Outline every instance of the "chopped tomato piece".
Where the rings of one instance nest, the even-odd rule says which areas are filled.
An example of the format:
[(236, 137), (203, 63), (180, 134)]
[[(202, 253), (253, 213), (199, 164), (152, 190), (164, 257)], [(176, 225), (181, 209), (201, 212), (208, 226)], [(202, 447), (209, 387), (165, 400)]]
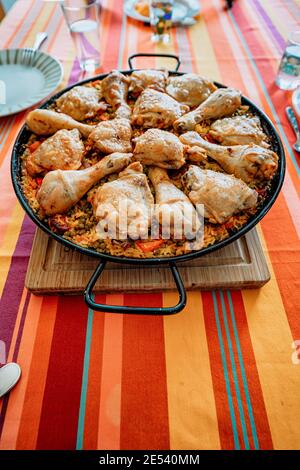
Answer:
[(29, 146), (29, 151), (32, 153), (38, 148), (41, 143), (40, 141), (36, 141), (30, 145)]
[(234, 222), (232, 221), (228, 221), (230, 222), (225, 223), (225, 228), (228, 229), (232, 229), (234, 226)]
[(260, 189), (256, 189), (257, 192), (260, 196), (265, 197), (267, 193), (266, 189), (264, 188)]
[(100, 120), (105, 121), (109, 119), (109, 117), (105, 115), (101, 114), (99, 117)]
[(44, 178), (38, 177), (37, 176), (36, 181), (39, 187), (40, 186), (41, 186), (43, 179)]
[(206, 140), (211, 143), (216, 143), (215, 139), (209, 134), (208, 133), (202, 136), (205, 140)]
[(137, 241), (136, 244), (139, 249), (146, 253), (146, 252), (150, 252), (153, 251), (161, 246), (164, 242), (163, 238), (158, 240), (148, 241), (145, 242), (141, 241)]

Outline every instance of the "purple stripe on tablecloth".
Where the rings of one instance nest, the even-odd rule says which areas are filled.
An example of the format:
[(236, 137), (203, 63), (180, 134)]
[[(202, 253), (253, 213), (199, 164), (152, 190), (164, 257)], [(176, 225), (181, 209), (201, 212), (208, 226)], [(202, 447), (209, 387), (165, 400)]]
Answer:
[(12, 259), (0, 303), (0, 339), (5, 342), (7, 353), (9, 350), (14, 328), (20, 302), (24, 286), (25, 277), (31, 249), (34, 234), (35, 230), (35, 226), (29, 218), (25, 216)]
[(82, 72), (82, 69), (81, 71), (79, 60), (76, 58), (74, 61), (70, 75), (68, 82), (68, 86), (78, 81)]
[(259, 12), (261, 16), (268, 28), (278, 45), (281, 51), (283, 51), (285, 47), (285, 41), (272, 21), (261, 4), (258, 0), (252, 0), (252, 2), (256, 7), (257, 11)]

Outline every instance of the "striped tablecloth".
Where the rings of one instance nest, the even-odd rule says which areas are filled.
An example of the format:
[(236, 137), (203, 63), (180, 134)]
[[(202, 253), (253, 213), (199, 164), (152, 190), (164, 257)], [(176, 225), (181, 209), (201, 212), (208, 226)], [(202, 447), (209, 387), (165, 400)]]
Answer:
[[(284, 115), (291, 96), (275, 87), (274, 78), (288, 32), (300, 26), (300, 0), (237, 0), (231, 12), (224, 11), (222, 0), (201, 0), (202, 12), (196, 26), (173, 29), (171, 45), (162, 47), (151, 44), (149, 27), (123, 16), (123, 0), (102, 0), (101, 37), (102, 71), (127, 67), (127, 55), (137, 52), (175, 52), (182, 57), (182, 71), (193, 71), (240, 89), (266, 111), (277, 127), (286, 149), (287, 171), (284, 187), (275, 205), (258, 228), (272, 277), (270, 282), (260, 290), (197, 292), (189, 293), (187, 306), (183, 313), (169, 318), (103, 314), (88, 311), (81, 297), (38, 297), (29, 294), (23, 286), (35, 228), (17, 202), (12, 189), (9, 173), (11, 147), (26, 113), (0, 120), (0, 283), (1, 301), (0, 334), (2, 360), (5, 347), (8, 361), (17, 361), (22, 366), (22, 379), (13, 391), (0, 402), (1, 449), (284, 449), (300, 448), (300, 366), (296, 349), (300, 344), (300, 252), (299, 157), (290, 147), (295, 137)], [(31, 46), (37, 32), (46, 30), (50, 35), (45, 49), (64, 63), (64, 85), (78, 80), (80, 76), (71, 41), (58, 5), (54, 1), (19, 0), (0, 26), (0, 48)], [(132, 295), (101, 295), (102, 302), (131, 305), (170, 305), (176, 301), (175, 293)]]

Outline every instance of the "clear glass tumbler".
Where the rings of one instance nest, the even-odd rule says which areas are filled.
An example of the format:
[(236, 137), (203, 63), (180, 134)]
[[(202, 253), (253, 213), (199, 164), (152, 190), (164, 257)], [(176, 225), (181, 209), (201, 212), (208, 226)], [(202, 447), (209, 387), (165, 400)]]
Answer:
[(152, 41), (157, 42), (161, 41), (167, 44), (170, 40), (170, 31), (172, 24), (172, 16), (173, 10), (174, 0), (149, 0), (150, 12), (150, 19), (151, 25), (153, 30)]
[(98, 0), (61, 0), (61, 6), (67, 23), (76, 49), (76, 53), (82, 69), (88, 71), (92, 71), (100, 65), (100, 45), (99, 26), (100, 6)]
[(300, 30), (290, 33), (286, 47), (281, 60), (278, 72), (276, 79), (276, 83), (278, 87), (284, 90), (292, 90), (300, 85)]

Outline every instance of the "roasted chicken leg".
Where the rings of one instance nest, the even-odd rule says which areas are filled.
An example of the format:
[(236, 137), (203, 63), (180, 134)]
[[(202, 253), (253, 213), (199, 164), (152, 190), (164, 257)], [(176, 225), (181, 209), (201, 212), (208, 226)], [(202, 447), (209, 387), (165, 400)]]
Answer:
[(241, 95), (239, 91), (229, 88), (220, 88), (214, 92), (193, 111), (190, 112), (181, 117), (174, 122), (174, 128), (179, 131), (193, 130), (196, 124), (207, 119), (215, 119), (233, 114), (241, 104)]
[[(230, 175), (210, 170), (203, 170), (197, 166), (191, 165), (186, 173), (182, 177), (182, 181), (189, 193), (189, 197), (193, 204), (204, 205), (204, 217), (208, 219), (210, 223), (224, 223), (233, 215), (241, 211), (249, 209), (256, 206), (258, 196), (256, 191), (250, 188), (242, 181)], [(197, 210), (202, 211), (200, 206)]]
[(153, 202), (153, 197), (147, 181), (147, 177), (143, 172), (142, 165), (138, 162), (134, 162), (127, 167), (124, 171), (119, 174), (119, 178), (111, 182), (106, 183), (97, 189), (91, 201), (94, 208), (95, 215), (99, 220), (97, 231), (100, 238), (107, 234), (110, 238), (121, 239), (126, 239), (129, 237), (133, 239), (146, 238), (148, 234), (148, 228), (151, 222), (151, 213)]
[(115, 109), (122, 103), (126, 102), (128, 91), (130, 81), (128, 77), (117, 71), (112, 71), (108, 76), (101, 81), (101, 88), (102, 94), (108, 104), (109, 104)]
[(29, 113), (26, 118), (26, 123), (32, 132), (38, 135), (50, 135), (61, 129), (66, 129), (70, 130), (74, 129), (78, 129), (83, 136), (87, 137), (94, 128), (95, 126), (84, 124), (75, 120), (71, 117), (65, 114), (46, 109), (37, 109), (30, 112)]
[(158, 129), (149, 129), (143, 134), (135, 139), (135, 144), (134, 155), (135, 159), (146, 165), (155, 165), (162, 168), (173, 169), (177, 169), (184, 165), (185, 161), (183, 152), (184, 147), (177, 136), (169, 132)]
[(37, 199), (42, 209), (48, 216), (60, 213), (66, 212), (83, 197), (89, 189), (101, 179), (108, 175), (122, 170), (131, 160), (132, 154), (114, 153), (105, 157), (96, 164), (83, 170), (57, 170), (47, 173), (37, 194)]
[(155, 216), (162, 228), (162, 234), (163, 238), (172, 235), (174, 239), (181, 239), (185, 238), (190, 239), (194, 239), (201, 226), (199, 217), (192, 203), (184, 193), (172, 183), (168, 176), (167, 171), (161, 168), (155, 167), (150, 167), (148, 175), (154, 187), (156, 204), (155, 209)]
[(259, 181), (272, 179), (278, 167), (278, 155), (274, 152), (266, 148), (261, 147), (255, 144), (228, 146), (227, 147), (211, 143), (204, 139), (196, 132), (188, 132), (180, 136), (181, 143), (191, 146), (198, 146), (205, 150), (209, 157), (215, 160), (227, 173), (232, 174), (248, 183), (258, 180)]

